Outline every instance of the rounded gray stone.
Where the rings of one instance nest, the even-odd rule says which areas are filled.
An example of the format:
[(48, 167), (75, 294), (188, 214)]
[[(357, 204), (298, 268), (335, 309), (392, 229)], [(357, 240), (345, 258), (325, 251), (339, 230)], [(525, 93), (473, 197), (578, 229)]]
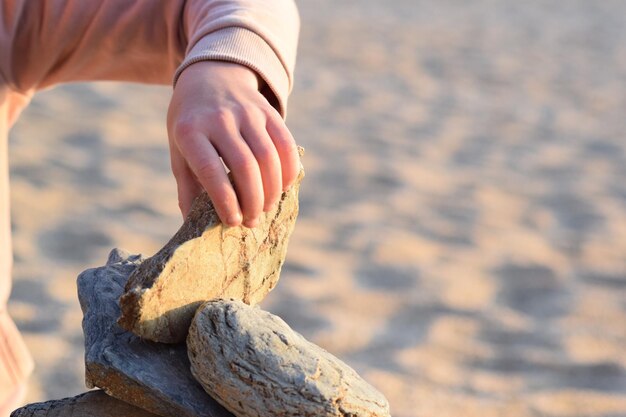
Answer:
[(389, 406), (385, 397), (363, 379), (348, 365), (294, 331), (281, 318), (236, 300), (214, 300), (205, 303), (198, 310), (192, 322), (187, 341), (188, 351), (192, 373), (209, 395), (238, 417), (278, 416), (285, 417), (307, 416), (324, 417), (376, 417), (389, 416)]

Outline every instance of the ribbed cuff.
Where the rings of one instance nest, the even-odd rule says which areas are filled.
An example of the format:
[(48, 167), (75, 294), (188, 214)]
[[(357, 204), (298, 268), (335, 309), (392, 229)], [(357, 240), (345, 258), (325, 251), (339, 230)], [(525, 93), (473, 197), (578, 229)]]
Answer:
[(5, 392), (9, 392), (21, 383), (25, 381), (31, 373), (34, 367), (34, 363), (20, 334), (13, 321), (5, 311), (0, 311), (0, 391)]
[(286, 116), (287, 98), (291, 88), (291, 82), (288, 72), (276, 53), (265, 40), (254, 32), (240, 27), (228, 27), (208, 34), (196, 43), (174, 75), (174, 87), (181, 73), (186, 68), (194, 63), (210, 60), (225, 61), (241, 64), (255, 71), (265, 82), (276, 97), (281, 115)]

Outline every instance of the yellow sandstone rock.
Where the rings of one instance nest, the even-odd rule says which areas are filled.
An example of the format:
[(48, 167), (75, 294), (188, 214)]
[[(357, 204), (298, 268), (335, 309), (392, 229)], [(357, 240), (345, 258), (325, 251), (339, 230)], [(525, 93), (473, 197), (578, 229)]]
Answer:
[(259, 225), (253, 229), (242, 227), (225, 227), (220, 221), (206, 192), (197, 198), (185, 222), (169, 242), (157, 254), (143, 262), (130, 277), (120, 301), (122, 313), (119, 323), (123, 328), (149, 340), (166, 343), (176, 343), (184, 341), (195, 311), (204, 301), (216, 298), (235, 298), (252, 305), (261, 301), (277, 283), (286, 252), (289, 237), (294, 227), (298, 211), (298, 196), (299, 184), (304, 175), (302, 169), (296, 183), (282, 195), (279, 203), (275, 209), (263, 214)]

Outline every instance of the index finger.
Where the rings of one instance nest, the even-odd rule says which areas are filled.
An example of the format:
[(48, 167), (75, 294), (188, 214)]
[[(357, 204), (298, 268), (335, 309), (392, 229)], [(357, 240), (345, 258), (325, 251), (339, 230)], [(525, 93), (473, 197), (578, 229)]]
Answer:
[(236, 226), (241, 224), (242, 218), (241, 209), (239, 205), (235, 191), (229, 180), (222, 162), (219, 155), (207, 137), (201, 134), (193, 134), (177, 141), (177, 145), (181, 153), (196, 176), (200, 183), (207, 192), (212, 202), (221, 221), (229, 226)]

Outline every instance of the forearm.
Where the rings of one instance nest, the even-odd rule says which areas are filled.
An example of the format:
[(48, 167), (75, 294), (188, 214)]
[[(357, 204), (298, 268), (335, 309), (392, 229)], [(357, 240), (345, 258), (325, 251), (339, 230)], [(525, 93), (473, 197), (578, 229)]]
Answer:
[(23, 92), (44, 88), (62, 82), (96, 80), (120, 80), (153, 83), (168, 83), (177, 65), (183, 60), (184, 46), (180, 23), (184, 2), (180, 0), (171, 1), (131, 0), (108, 0), (104, 1), (78, 0), (9, 0), (4, 2), (13, 4), (13, 12), (10, 17), (4, 16), (3, 33), (8, 34), (8, 57), (2, 63), (5, 76), (13, 89)]

